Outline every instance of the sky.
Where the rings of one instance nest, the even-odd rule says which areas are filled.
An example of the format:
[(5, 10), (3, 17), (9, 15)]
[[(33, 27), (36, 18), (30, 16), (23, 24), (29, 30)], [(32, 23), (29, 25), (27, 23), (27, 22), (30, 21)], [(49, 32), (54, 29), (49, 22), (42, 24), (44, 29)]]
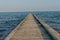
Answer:
[(60, 0), (0, 0), (0, 12), (16, 12), (29, 11), (60, 11)]

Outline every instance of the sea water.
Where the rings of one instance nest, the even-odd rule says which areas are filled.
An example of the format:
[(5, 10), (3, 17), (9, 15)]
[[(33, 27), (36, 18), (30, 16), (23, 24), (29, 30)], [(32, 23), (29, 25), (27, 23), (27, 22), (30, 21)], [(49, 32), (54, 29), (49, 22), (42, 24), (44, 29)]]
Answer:
[[(0, 40), (3, 40), (15, 27), (16, 29), (16, 27), (26, 16), (27, 14), (28, 16), (29, 12), (0, 12)], [(60, 11), (48, 11), (44, 12), (34, 12), (33, 14), (37, 16), (39, 18), (43, 20), (55, 30), (58, 32), (60, 32)]]
[(5, 38), (17, 25), (18, 25), (24, 18), (27, 14), (27, 12), (0, 12), (0, 40), (6, 39)]

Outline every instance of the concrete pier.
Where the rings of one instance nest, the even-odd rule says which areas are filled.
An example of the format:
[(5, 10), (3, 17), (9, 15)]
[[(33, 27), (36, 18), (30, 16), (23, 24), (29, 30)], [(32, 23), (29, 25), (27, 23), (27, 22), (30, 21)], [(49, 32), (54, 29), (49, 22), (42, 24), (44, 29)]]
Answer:
[[(6, 40), (60, 40), (60, 34), (53, 29), (43, 21), (42, 20), (37, 18), (38, 17), (31, 15), (33, 14), (28, 14), (30, 15), (27, 15), (23, 21), (10, 33), (5, 39)], [(38, 23), (39, 23), (39, 24), (38, 25)], [(41, 25), (42, 25), (42, 26), (41, 27)], [(48, 32), (48, 33), (47, 34), (47, 32)]]
[(22, 24), (19, 24), (15, 30), (16, 31), (11, 32), (11, 34), (4, 40), (43, 40), (40, 30), (38, 26), (34, 20), (33, 16), (31, 15), (33, 14), (29, 14), (22, 22)]

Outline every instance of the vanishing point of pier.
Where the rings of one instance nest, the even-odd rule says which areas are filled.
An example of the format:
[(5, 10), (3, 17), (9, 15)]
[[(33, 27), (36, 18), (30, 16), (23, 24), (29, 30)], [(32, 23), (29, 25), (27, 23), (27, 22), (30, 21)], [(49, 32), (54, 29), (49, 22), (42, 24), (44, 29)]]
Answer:
[(60, 34), (52, 28), (42, 20), (40, 19), (38, 19), (38, 17), (32, 14), (28, 14), (30, 15), (27, 15), (21, 23), (17, 25), (17, 27), (4, 39), (7, 40), (60, 40)]

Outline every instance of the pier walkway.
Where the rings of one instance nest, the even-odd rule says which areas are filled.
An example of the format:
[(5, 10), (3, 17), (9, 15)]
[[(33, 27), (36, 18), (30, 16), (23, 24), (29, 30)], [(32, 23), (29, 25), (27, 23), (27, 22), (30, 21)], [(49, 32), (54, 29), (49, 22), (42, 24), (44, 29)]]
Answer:
[(42, 21), (35, 16), (31, 14), (27, 15), (23, 21), (10, 33), (6, 38), (5, 40), (60, 40), (60, 34), (50, 27)]

